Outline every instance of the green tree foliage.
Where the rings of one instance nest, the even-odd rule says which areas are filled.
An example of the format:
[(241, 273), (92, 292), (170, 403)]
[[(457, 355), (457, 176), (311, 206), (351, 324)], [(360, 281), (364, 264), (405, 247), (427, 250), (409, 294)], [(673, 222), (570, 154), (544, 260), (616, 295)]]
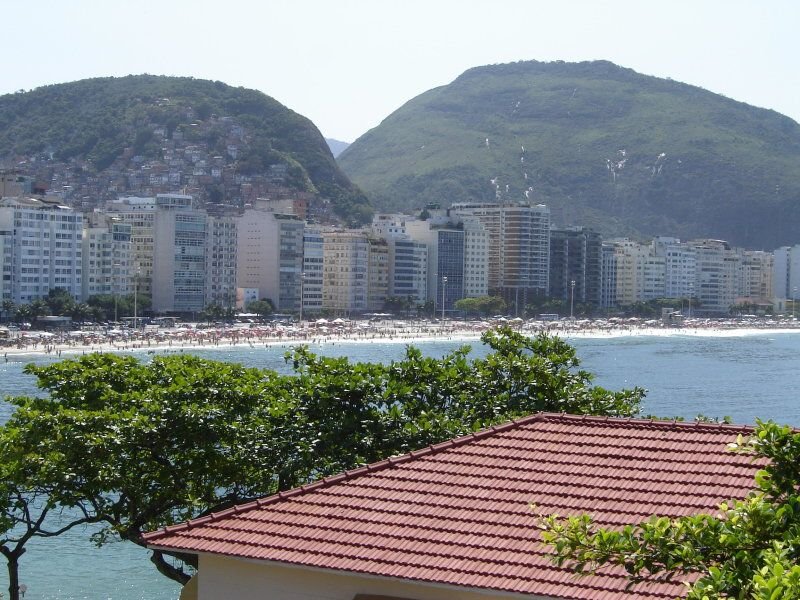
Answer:
[[(131, 357), (95, 354), (44, 366), (25, 367), (50, 396), (43, 398), (18, 397), (10, 400), (17, 407), (8, 424), (10, 460), (22, 456), (32, 466), (32, 480), (51, 491), (51, 498), (65, 506), (91, 506), (104, 527), (94, 538), (99, 543), (118, 538), (142, 545), (142, 533), (297, 485), (537, 411), (626, 416), (637, 414), (643, 390), (612, 392), (591, 385), (591, 375), (581, 370), (574, 349), (560, 339), (543, 335), (529, 339), (509, 329), (487, 332), (482, 339), (492, 349), (486, 357), (469, 359), (467, 346), (438, 359), (424, 357), (419, 350), (409, 346), (404, 359), (390, 363), (352, 363), (346, 358), (321, 358), (302, 346), (286, 356), (293, 373), (285, 375), (182, 355), (156, 357), (146, 365)], [(155, 552), (152, 559), (162, 573), (184, 583), (188, 575)], [(193, 557), (180, 557), (192, 565)]]
[(616, 531), (597, 527), (589, 515), (561, 518), (556, 515), (542, 519), (543, 539), (554, 549), (554, 561), (560, 565), (570, 564), (578, 573), (592, 573), (605, 564), (622, 565), (634, 581), (653, 576), (675, 577), (700, 574), (688, 593), (689, 600), (709, 600), (727, 598), (767, 600), (794, 600), (800, 597), (800, 460), (800, 434), (771, 422), (759, 422), (753, 435), (746, 438), (740, 437), (730, 448), (769, 461), (756, 475), (755, 490), (745, 499), (735, 499), (721, 504), (716, 515), (702, 514), (673, 519), (656, 517), (638, 525), (630, 525)]
[(488, 315), (502, 313), (506, 311), (506, 303), (501, 297), (491, 296), (485, 296), (474, 298), (464, 298), (455, 302), (454, 306), (456, 310), (462, 311), (468, 314)]
[(253, 301), (247, 304), (246, 308), (249, 312), (257, 314), (259, 317), (264, 318), (272, 314), (273, 314), (275, 308), (273, 302), (269, 299), (264, 298), (264, 299)]

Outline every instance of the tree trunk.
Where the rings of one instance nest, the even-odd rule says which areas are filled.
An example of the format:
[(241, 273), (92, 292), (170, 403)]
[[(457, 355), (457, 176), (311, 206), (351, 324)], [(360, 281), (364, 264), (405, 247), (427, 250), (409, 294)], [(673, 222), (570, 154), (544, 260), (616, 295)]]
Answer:
[(5, 556), (7, 560), (7, 566), (9, 581), (9, 596), (10, 600), (20, 600), (19, 581), (19, 557), (25, 552), (24, 548), (11, 551), (4, 548), (2, 552)]

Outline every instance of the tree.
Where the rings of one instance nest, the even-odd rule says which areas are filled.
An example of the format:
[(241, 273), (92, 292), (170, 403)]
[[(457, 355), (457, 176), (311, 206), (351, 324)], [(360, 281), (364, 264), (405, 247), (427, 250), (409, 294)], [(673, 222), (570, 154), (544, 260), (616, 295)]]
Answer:
[(656, 516), (638, 525), (629, 525), (620, 530), (599, 529), (588, 515), (562, 519), (552, 515), (542, 520), (543, 538), (555, 551), (554, 561), (559, 565), (571, 564), (577, 572), (590, 573), (607, 564), (622, 565), (634, 581), (650, 576), (701, 575), (689, 590), (689, 600), (728, 598), (776, 600), (792, 600), (800, 596), (800, 433), (774, 423), (759, 422), (752, 436), (740, 437), (731, 446), (731, 450), (749, 453), (768, 462), (756, 475), (755, 490), (744, 499), (737, 499), (721, 504), (717, 515), (704, 514), (671, 519)]
[(63, 514), (56, 524), (49, 523), (48, 518), (58, 505), (48, 489), (39, 488), (35, 485), (37, 464), (27, 461), (25, 457), (19, 454), (14, 441), (14, 432), (7, 426), (0, 429), (0, 495), (0, 553), (6, 558), (9, 581), (9, 597), (13, 600), (20, 600), (19, 573), (19, 560), (27, 550), (27, 543), (35, 537), (51, 537), (59, 535), (73, 528), (93, 521), (94, 517), (86, 506), (81, 503), (76, 504), (77, 510), (72, 517), (64, 518)]
[[(49, 399), (13, 398), (17, 408), (8, 423), (16, 452), (25, 456), (28, 463), (42, 465), (34, 475), (37, 486), (50, 492), (49, 498), (65, 507), (91, 506), (104, 527), (92, 537), (100, 544), (116, 538), (142, 545), (142, 532), (197, 516), (213, 507), (220, 507), (276, 491), (277, 484), (270, 474), (280, 470), (269, 440), (280, 436), (270, 428), (269, 410), (282, 394), (278, 388), (284, 379), (262, 371), (191, 357), (157, 357), (147, 365), (129, 357), (94, 354), (44, 367), (28, 365), (27, 371), (37, 376), (39, 385), (50, 392)], [(159, 572), (184, 583), (188, 575), (156, 552), (151, 557)]]
[[(116, 537), (142, 545), (142, 533), (339, 472), (471, 432), (483, 427), (541, 410), (624, 416), (637, 414), (643, 390), (612, 392), (591, 385), (591, 375), (581, 370), (573, 348), (561, 340), (543, 335), (530, 339), (506, 328), (483, 335), (491, 351), (486, 357), (469, 359), (467, 346), (438, 359), (423, 356), (419, 350), (409, 346), (404, 359), (391, 363), (352, 363), (346, 358), (324, 358), (301, 346), (286, 356), (293, 374), (285, 375), (181, 355), (157, 357), (145, 365), (128, 356), (93, 354), (48, 365), (26, 367), (50, 397), (10, 399), (16, 408), (9, 422), (16, 451), (39, 468), (36, 483), (50, 490), (52, 499), (65, 506), (90, 505), (105, 526), (94, 538), (100, 544)], [(160, 572), (182, 583), (189, 575), (157, 551), (151, 556)], [(191, 566), (195, 557), (177, 555)]]
[(467, 313), (486, 315), (502, 313), (506, 310), (506, 303), (501, 297), (493, 296), (483, 296), (485, 297), (467, 298), (461, 299), (455, 302), (454, 306), (456, 309)]
[(47, 296), (44, 300), (49, 310), (49, 314), (62, 316), (67, 315), (71, 312), (75, 304), (75, 300), (69, 292), (63, 288), (51, 288), (48, 292)]
[(413, 301), (411, 297), (395, 296), (391, 296), (386, 298), (383, 306), (384, 310), (397, 314), (409, 311), (413, 305)]
[(39, 317), (46, 316), (48, 313), (49, 308), (47, 304), (44, 300), (39, 299), (35, 299), (29, 304), (30, 314), (35, 323)]
[(245, 307), (249, 312), (257, 314), (262, 319), (270, 315), (274, 312), (274, 305), (272, 301), (268, 299), (262, 299), (260, 300), (252, 301)]
[(17, 323), (21, 323), (25, 321), (30, 320), (32, 316), (31, 306), (28, 304), (17, 305), (14, 315), (14, 318)]
[(207, 306), (201, 311), (200, 315), (202, 319), (210, 323), (212, 322), (221, 320), (224, 314), (224, 309), (219, 303), (214, 303)]

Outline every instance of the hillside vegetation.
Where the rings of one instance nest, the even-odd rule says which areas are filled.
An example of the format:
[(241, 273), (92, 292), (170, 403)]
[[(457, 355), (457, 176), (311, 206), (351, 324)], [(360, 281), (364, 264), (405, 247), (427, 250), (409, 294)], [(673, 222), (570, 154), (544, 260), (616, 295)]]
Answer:
[(411, 210), (432, 202), (444, 205), (457, 201), (528, 200), (550, 204), (556, 225), (582, 224), (594, 227), (606, 235), (709, 237), (724, 239), (745, 247), (770, 249), (800, 240), (800, 125), (776, 112), (753, 107), (683, 83), (643, 75), (607, 62), (567, 63), (522, 62), (473, 68), (448, 85), (427, 92), (410, 101), (352, 144), (338, 159), (344, 170), (369, 196), (378, 210)]
[[(43, 87), (0, 97), (0, 157), (5, 165), (41, 174), (43, 169), (50, 169), (59, 179), (61, 170), (77, 169), (97, 178), (97, 193), (104, 194), (103, 175), (128, 177), (133, 167), (149, 161), (170, 163), (164, 156), (164, 144), (177, 138), (177, 131), (186, 145), (200, 146), (226, 162), (222, 165), (243, 178), (263, 176), (274, 165), (281, 165), (282, 183), (289, 188), (318, 194), (331, 200), (337, 213), (351, 221), (363, 221), (371, 212), (366, 198), (339, 169), (323, 137), (312, 122), (259, 91), (229, 86), (223, 83), (187, 78), (140, 75), (117, 78), (100, 78)], [(229, 153), (225, 138), (233, 127), (242, 130), (236, 153)], [(219, 197), (230, 191), (222, 181), (217, 185)]]

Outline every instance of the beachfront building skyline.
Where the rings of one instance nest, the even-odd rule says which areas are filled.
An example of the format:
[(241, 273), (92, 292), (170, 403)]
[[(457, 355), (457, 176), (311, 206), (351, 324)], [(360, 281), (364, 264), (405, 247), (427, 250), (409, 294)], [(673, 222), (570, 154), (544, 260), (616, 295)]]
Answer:
[(82, 214), (63, 204), (61, 199), (39, 199), (23, 197), (0, 198), (0, 250), (2, 273), (0, 284), (0, 298), (19, 304), (28, 303), (46, 296), (51, 289), (62, 288), (75, 298), (80, 298), (82, 293)]
[[(195, 313), (212, 304), (233, 308), (239, 288), (272, 300), (278, 311), (307, 314), (328, 310), (350, 313), (385, 310), (386, 297), (402, 298), (417, 306), (433, 300), (434, 310), (453, 311), (458, 299), (499, 294), (506, 300), (509, 314), (521, 315), (536, 295), (571, 300), (606, 308), (623, 307), (655, 299), (693, 299), (692, 309), (711, 314), (725, 313), (734, 305), (758, 304), (762, 310), (775, 299), (800, 297), (800, 246), (778, 248), (774, 253), (734, 248), (722, 240), (682, 240), (661, 235), (644, 244), (627, 239), (606, 241), (583, 227), (550, 228), (549, 210), (545, 205), (470, 203), (453, 204), (448, 210), (429, 206), (423, 218), (399, 214), (377, 214), (369, 230), (349, 230), (368, 240), (365, 271), (350, 271), (350, 278), (365, 277), (363, 299), (357, 283), (346, 284), (354, 294), (334, 293), (324, 279), (336, 269), (336, 258), (327, 253), (321, 226), (305, 222), (294, 203), (257, 198), (243, 209), (216, 205), (199, 206), (191, 195), (162, 193), (153, 198), (125, 197), (108, 203), (103, 212), (81, 214), (53, 199), (5, 198), (3, 206), (41, 206), (49, 210), (67, 210), (82, 241), (79, 248), (38, 228), (6, 227), (0, 234), (0, 263), (3, 298), (22, 303), (47, 296), (49, 290), (59, 286), (81, 301), (93, 296), (136, 293), (152, 298), (152, 312)], [(30, 261), (46, 256), (59, 264), (34, 266)], [(128, 257), (121, 255), (120, 238), (129, 235)], [(10, 179), (2, 185), (17, 190), (22, 183)], [(56, 258), (46, 247), (51, 241), (60, 255)], [(116, 233), (104, 230), (108, 223), (117, 223)], [(339, 271), (339, 286), (347, 270)]]

